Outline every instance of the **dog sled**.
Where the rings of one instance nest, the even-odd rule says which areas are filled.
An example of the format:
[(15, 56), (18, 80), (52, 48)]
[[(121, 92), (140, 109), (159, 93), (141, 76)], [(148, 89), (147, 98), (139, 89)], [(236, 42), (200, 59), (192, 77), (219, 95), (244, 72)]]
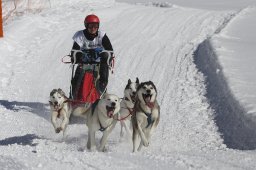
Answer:
[[(114, 62), (113, 51), (109, 51), (100, 49), (96, 49), (96, 50), (85, 51), (77, 50), (73, 50), (73, 55), (67, 55), (62, 58), (62, 62), (66, 64), (71, 64), (72, 70), (70, 87), (70, 91), (69, 98), (75, 103), (94, 103), (94, 102), (102, 97), (106, 91), (106, 88), (104, 91), (100, 91), (99, 87), (99, 83), (100, 59), (100, 54), (103, 53), (107, 54), (108, 58), (107, 60), (109, 68), (112, 72), (113, 73)], [(78, 74), (80, 75), (75, 74), (74, 76), (74, 70), (81, 72)], [(80, 58), (77, 57), (80, 56)]]

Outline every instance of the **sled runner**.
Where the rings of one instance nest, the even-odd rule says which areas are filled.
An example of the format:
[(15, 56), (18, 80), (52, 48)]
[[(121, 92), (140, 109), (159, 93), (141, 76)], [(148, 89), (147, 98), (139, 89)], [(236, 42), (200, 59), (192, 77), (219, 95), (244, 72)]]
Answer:
[[(64, 63), (72, 63), (72, 72), (70, 90), (70, 96), (69, 98), (80, 103), (93, 103), (98, 99), (102, 97), (106, 91), (106, 89), (102, 91), (100, 91), (99, 86), (99, 82), (100, 58), (100, 54), (103, 53), (107, 53), (108, 55), (108, 65), (111, 70), (113, 70), (114, 62), (114, 57), (112, 57), (113, 52), (100, 49), (93, 49), (95, 50), (86, 51), (74, 50), (73, 53), (73, 59), (70, 54), (69, 57), (70, 57), (69, 61), (64, 61), (66, 56), (62, 59), (63, 64)], [(74, 74), (74, 70), (76, 66), (76, 73), (78, 70), (79, 74)], [(82, 58), (78, 58), (78, 56), (82, 56)]]

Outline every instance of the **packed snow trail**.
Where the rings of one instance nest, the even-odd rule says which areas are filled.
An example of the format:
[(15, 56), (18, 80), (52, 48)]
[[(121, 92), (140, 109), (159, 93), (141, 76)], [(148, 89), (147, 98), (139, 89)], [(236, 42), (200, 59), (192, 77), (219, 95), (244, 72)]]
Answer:
[[(176, 169), (215, 169), (222, 167), (239, 169), (239, 165), (244, 161), (250, 166), (254, 162), (249, 160), (242, 160), (243, 154), (237, 153), (237, 157), (227, 163), (223, 162), (221, 158), (225, 157), (225, 147), (213, 119), (213, 113), (205, 97), (204, 77), (197, 69), (193, 60), (193, 53), (199, 44), (212, 35), (234, 16), (235, 12), (224, 12), (208, 11), (177, 7), (167, 8), (146, 7), (115, 3), (111, 1), (77, 1), (73, 4), (65, 3), (55, 8), (45, 10), (39, 14), (29, 14), (24, 17), (19, 17), (6, 27), (6, 37), (0, 42), (4, 44), (0, 46), (0, 51), (9, 50), (1, 55), (5, 60), (0, 61), (2, 68), (6, 72), (1, 72), (2, 80), (0, 93), (2, 97), (1, 104), (1, 112), (0, 123), (7, 128), (1, 135), (0, 144), (2, 160), (11, 162), (6, 164), (7, 168), (15, 163), (15, 169), (35, 169), (39, 168), (50, 169), (103, 169), (168, 169), (172, 167)], [(65, 142), (60, 142), (62, 136), (55, 134), (49, 119), (50, 113), (47, 103), (50, 91), (54, 88), (61, 88), (68, 94), (71, 70), (69, 66), (61, 63), (61, 57), (69, 53), (72, 45), (71, 38), (76, 31), (83, 28), (83, 17), (92, 12), (96, 13), (103, 20), (101, 25), (112, 41), (116, 56), (116, 63), (115, 74), (110, 76), (108, 88), (110, 93), (114, 93), (122, 97), (125, 86), (130, 77), (133, 81), (137, 77), (142, 81), (153, 80), (158, 90), (158, 98), (161, 108), (161, 116), (160, 123), (152, 137), (152, 141), (149, 148), (145, 148), (141, 153), (131, 154), (132, 147), (131, 142), (119, 142), (119, 125), (115, 128), (109, 139), (108, 145), (109, 153), (89, 152), (85, 148), (87, 137), (87, 129), (85, 125), (77, 124), (70, 125), (68, 129), (68, 136)], [(213, 156), (208, 157), (209, 151)], [(97, 139), (101, 136), (99, 132)], [(226, 151), (234, 154), (233, 151)], [(210, 164), (205, 164), (206, 160)]]
[[(194, 65), (192, 55), (198, 44), (208, 37), (213, 35), (234, 13), (212, 12), (191, 9), (177, 8), (155, 8), (153, 13), (151, 7), (146, 7), (141, 6), (134, 9), (130, 9), (117, 18), (116, 23), (114, 19), (113, 25), (117, 25), (115, 31), (115, 35), (122, 35), (122, 39), (118, 37), (114, 37), (114, 41), (129, 48), (129, 50), (118, 49), (120, 52), (116, 70), (117, 78), (122, 77), (123, 83), (120, 87), (124, 87), (127, 79), (130, 77), (138, 76), (142, 81), (151, 80), (156, 83), (158, 88), (161, 111), (162, 122), (157, 131), (156, 144), (158, 150), (159, 143), (163, 145), (160, 149), (164, 151), (172, 151), (172, 146), (176, 149), (185, 150), (208, 147), (213, 148), (217, 148), (221, 147), (222, 141), (219, 137), (218, 133), (213, 121), (212, 112), (209, 108), (207, 101), (203, 96), (205, 92), (203, 76), (197, 70)], [(139, 16), (131, 15), (131, 13), (136, 13), (137, 10), (142, 11)], [(121, 27), (124, 25), (130, 28), (124, 31)], [(114, 83), (121, 80), (114, 77)], [(171, 143), (174, 145), (164, 145), (164, 143)], [(123, 42), (123, 38), (129, 40)], [(129, 18), (124, 20), (123, 18)]]

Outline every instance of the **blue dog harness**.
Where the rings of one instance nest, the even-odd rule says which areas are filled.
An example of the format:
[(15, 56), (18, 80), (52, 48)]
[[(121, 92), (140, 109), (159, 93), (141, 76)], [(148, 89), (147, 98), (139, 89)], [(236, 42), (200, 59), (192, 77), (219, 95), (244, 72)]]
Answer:
[(147, 117), (147, 123), (148, 123), (146, 127), (147, 128), (154, 123), (155, 119), (152, 119), (152, 113), (148, 113), (143, 110), (140, 105), (139, 106), (141, 110)]
[(144, 112), (144, 113), (147, 117), (147, 121), (148, 123), (146, 127), (147, 128), (154, 123), (154, 121), (156, 120), (152, 119), (152, 115), (153, 114), (149, 113)]

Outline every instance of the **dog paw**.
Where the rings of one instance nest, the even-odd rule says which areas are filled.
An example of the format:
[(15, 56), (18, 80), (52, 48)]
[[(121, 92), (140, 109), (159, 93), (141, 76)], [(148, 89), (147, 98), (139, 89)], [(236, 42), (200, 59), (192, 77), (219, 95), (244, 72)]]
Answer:
[(97, 146), (92, 146), (87, 143), (87, 147), (88, 151), (93, 152), (97, 150), (96, 147)]
[(146, 147), (150, 146), (149, 145), (149, 142), (145, 142), (142, 144)]
[(103, 152), (107, 152), (108, 150), (105, 146), (102, 151)]
[(104, 146), (105, 147), (100, 147), (98, 150), (101, 152), (107, 152), (107, 148)]
[(58, 128), (56, 128), (55, 132), (58, 133), (63, 129), (60, 127)]
[(96, 147), (93, 147), (89, 149), (90, 152), (94, 152), (97, 151)]

